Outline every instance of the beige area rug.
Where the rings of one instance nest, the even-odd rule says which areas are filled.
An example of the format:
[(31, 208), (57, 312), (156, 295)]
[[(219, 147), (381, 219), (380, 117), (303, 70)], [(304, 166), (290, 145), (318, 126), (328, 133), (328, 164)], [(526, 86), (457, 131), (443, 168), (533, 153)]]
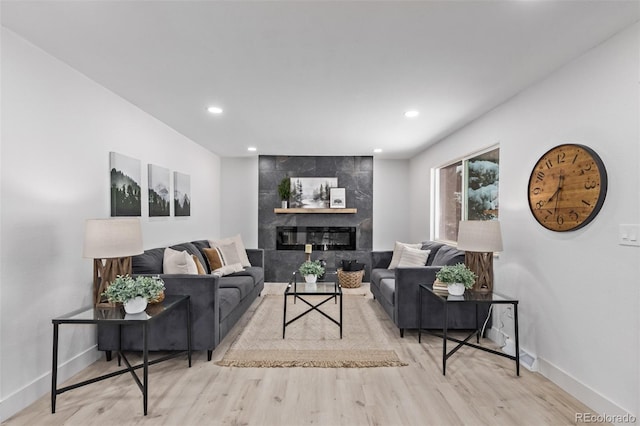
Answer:
[[(378, 316), (384, 313), (372, 298), (361, 294), (343, 295), (343, 336), (341, 340), (338, 326), (317, 312), (311, 312), (286, 327), (286, 339), (282, 337), (284, 295), (264, 295), (248, 323), (217, 365), (237, 367), (305, 367), (348, 368), (402, 366), (408, 365), (400, 360), (387, 339)], [(287, 301), (287, 321), (309, 308), (304, 302), (298, 300), (295, 305), (291, 296)], [(319, 308), (333, 318), (339, 318), (339, 305), (330, 300)], [(322, 300), (322, 296), (306, 296), (308, 300), (314, 304)]]

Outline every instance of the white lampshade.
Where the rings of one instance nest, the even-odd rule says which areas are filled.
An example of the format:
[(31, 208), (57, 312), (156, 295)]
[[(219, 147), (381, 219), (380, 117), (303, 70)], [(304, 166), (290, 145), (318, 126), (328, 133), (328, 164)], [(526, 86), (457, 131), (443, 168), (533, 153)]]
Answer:
[(495, 220), (487, 221), (461, 221), (459, 224), (457, 247), (460, 250), (474, 252), (498, 252), (503, 250), (501, 231), (499, 221)]
[(85, 226), (83, 258), (102, 259), (126, 257), (136, 255), (143, 253), (142, 235), (140, 222), (138, 218), (112, 218), (108, 219), (90, 219), (86, 221)]

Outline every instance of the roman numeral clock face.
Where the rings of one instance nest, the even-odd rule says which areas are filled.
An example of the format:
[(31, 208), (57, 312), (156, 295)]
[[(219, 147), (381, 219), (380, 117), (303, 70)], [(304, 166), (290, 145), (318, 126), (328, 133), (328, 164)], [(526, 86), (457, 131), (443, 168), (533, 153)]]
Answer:
[(607, 174), (603, 163), (599, 156), (591, 149), (585, 146), (574, 144), (565, 144), (554, 147), (542, 156), (536, 164), (529, 179), (528, 196), (530, 208), (535, 218), (541, 225), (550, 230), (564, 232), (578, 229), (589, 223), (596, 216), (603, 205), (607, 190)]

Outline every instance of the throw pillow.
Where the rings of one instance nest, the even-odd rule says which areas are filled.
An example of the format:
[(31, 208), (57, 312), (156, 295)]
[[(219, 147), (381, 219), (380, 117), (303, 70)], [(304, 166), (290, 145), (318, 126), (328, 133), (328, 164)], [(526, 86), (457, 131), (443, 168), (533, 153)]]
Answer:
[(210, 271), (220, 268), (224, 265), (218, 250), (217, 248), (203, 248), (202, 250), (209, 264)]
[(423, 250), (410, 247), (405, 247), (402, 251), (401, 257), (399, 262), (396, 268), (413, 267), (422, 267), (426, 266), (427, 260), (431, 250)]
[(197, 271), (197, 272), (199, 275), (203, 275), (207, 273), (205, 271), (203, 267), (203, 266), (196, 255), (192, 255), (192, 257), (196, 265)]
[(163, 259), (163, 273), (168, 274), (198, 274), (197, 266), (190, 254), (186, 251), (179, 251), (169, 248), (165, 248)]
[(229, 264), (217, 269), (212, 272), (212, 275), (223, 276), (238, 272), (245, 270), (244, 269), (240, 263), (236, 263), (232, 264)]
[(235, 243), (237, 252), (241, 263), (243, 267), (250, 267), (251, 265), (247, 255), (246, 250), (241, 237), (240, 234), (235, 235), (235, 236), (218, 240), (209, 240), (210, 247), (217, 247), (231, 243)]
[(421, 249), (421, 243), (414, 244), (408, 243), (402, 243), (396, 241), (395, 244), (391, 261), (387, 269), (395, 269), (398, 265), (404, 247), (408, 247), (417, 249)]

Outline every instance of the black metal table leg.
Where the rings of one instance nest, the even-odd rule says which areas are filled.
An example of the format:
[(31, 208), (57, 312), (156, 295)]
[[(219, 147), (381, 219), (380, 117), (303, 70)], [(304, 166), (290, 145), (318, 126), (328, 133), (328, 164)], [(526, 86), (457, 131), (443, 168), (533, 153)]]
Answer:
[(443, 375), (446, 375), (446, 369), (447, 349), (447, 339), (448, 317), (448, 305), (446, 302), (444, 305), (444, 311), (443, 334)]
[(514, 308), (514, 312), (515, 344), (515, 352), (516, 371), (518, 377), (519, 375), (520, 370), (519, 357), (519, 333), (518, 328), (519, 330), (518, 319), (518, 305), (519, 304), (515, 303), (513, 304)]
[(340, 339), (342, 339), (343, 323), (343, 298), (341, 292), (339, 296), (340, 302)]
[(143, 363), (144, 364), (143, 371), (143, 407), (144, 415), (147, 416), (148, 400), (148, 335), (147, 324), (143, 323)]
[[(287, 296), (285, 293), (284, 298), (284, 308), (283, 327), (283, 331), (282, 336), (283, 334), (283, 339), (285, 338), (286, 322), (287, 303)], [(295, 298), (295, 296), (293, 297)], [(293, 300), (295, 301), (295, 299)]]
[(422, 322), (422, 287), (420, 286), (418, 287), (419, 293), (419, 314), (418, 323), (419, 327), (418, 328), (418, 342), (421, 343)]
[(191, 315), (190, 302), (190, 298), (186, 298), (187, 308), (187, 336), (188, 358), (188, 363), (189, 369), (192, 365), (192, 352), (191, 329)]
[(57, 388), (57, 375), (58, 353), (58, 330), (59, 324), (55, 323), (53, 325), (53, 345), (52, 368), (51, 407), (52, 413), (55, 413), (56, 404)]
[(480, 342), (480, 337), (481, 331), (479, 327), (478, 314), (478, 303), (475, 303), (475, 326), (477, 335), (477, 339), (476, 340), (479, 345)]

